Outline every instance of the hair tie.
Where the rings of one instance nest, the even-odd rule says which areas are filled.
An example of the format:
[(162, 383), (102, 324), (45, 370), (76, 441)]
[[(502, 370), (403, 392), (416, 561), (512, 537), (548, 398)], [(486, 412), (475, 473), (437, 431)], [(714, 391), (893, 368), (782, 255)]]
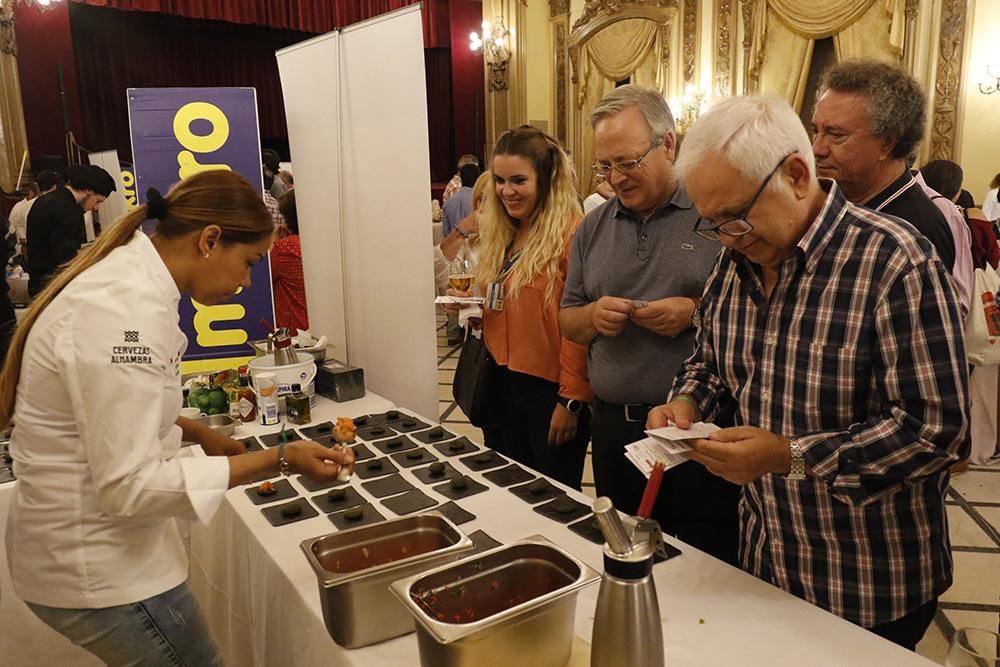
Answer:
[(149, 188), (146, 195), (148, 214), (149, 218), (154, 219), (161, 219), (167, 215), (168, 211), (168, 206), (167, 202), (155, 188)]

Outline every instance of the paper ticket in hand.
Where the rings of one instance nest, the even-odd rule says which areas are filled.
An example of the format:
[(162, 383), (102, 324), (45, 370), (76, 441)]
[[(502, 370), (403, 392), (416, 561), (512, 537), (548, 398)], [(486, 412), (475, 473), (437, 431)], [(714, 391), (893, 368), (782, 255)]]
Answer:
[(447, 304), (470, 305), (479, 305), (484, 302), (484, 298), (475, 296), (467, 297), (445, 296), (437, 296), (435, 299), (435, 304)]
[(670, 426), (647, 430), (645, 434), (661, 440), (680, 441), (695, 439), (706, 438), (712, 433), (721, 430), (720, 427), (710, 423), (700, 422), (696, 422), (691, 425), (689, 429), (684, 429), (674, 426)]
[(648, 479), (656, 462), (659, 461), (664, 463), (664, 469), (668, 470), (687, 461), (690, 448), (686, 451), (677, 453), (668, 450), (665, 442), (652, 437), (648, 437), (625, 446), (625, 457)]

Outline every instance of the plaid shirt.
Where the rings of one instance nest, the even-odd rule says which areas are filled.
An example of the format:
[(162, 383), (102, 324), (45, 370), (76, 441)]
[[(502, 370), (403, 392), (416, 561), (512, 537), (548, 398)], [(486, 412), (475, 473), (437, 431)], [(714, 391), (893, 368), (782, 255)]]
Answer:
[(898, 619), (947, 589), (953, 574), (943, 496), (949, 481), (948, 467), (968, 454), (968, 376), (956, 298), (947, 274), (929, 242), (907, 223), (849, 204), (833, 182), (822, 180), (828, 196), (822, 212), (799, 241), (796, 252), (779, 266), (779, 277), (769, 298), (755, 266), (734, 251), (724, 251), (706, 287), (696, 350), (681, 369), (671, 392), (695, 397), (705, 418), (712, 418), (722, 401), (736, 399), (738, 424), (757, 427), (798, 441), (811, 474), (800, 483), (772, 473), (744, 486), (740, 506), (742, 563), (745, 570), (858, 625), (869, 627)]

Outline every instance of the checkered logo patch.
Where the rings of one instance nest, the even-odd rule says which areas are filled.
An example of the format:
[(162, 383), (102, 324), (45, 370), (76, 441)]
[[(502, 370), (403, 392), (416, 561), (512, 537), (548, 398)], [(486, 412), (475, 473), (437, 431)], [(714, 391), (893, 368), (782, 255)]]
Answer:
[(124, 342), (129, 343), (127, 342), (138, 343), (139, 341), (139, 331), (124, 331)]

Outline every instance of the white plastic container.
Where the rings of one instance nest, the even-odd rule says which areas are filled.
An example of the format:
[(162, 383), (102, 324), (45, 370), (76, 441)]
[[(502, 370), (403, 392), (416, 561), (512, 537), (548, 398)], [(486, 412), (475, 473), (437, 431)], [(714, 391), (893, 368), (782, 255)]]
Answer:
[(257, 395), (257, 405), (259, 421), (263, 425), (273, 425), (279, 423), (279, 413), (277, 393), (277, 385), (274, 373), (266, 373), (262, 372), (257, 374), (255, 382), (255, 387)]
[(274, 354), (264, 355), (251, 360), (248, 365), (252, 384), (257, 389), (257, 379), (263, 373), (273, 373), (277, 384), (277, 394), (279, 410), (284, 411), (285, 396), (292, 393), (292, 384), (299, 384), (303, 393), (310, 397), (310, 405), (315, 406), (315, 394), (314, 381), (317, 369), (313, 356), (303, 352), (295, 352), (299, 363), (282, 366), (275, 366)]

